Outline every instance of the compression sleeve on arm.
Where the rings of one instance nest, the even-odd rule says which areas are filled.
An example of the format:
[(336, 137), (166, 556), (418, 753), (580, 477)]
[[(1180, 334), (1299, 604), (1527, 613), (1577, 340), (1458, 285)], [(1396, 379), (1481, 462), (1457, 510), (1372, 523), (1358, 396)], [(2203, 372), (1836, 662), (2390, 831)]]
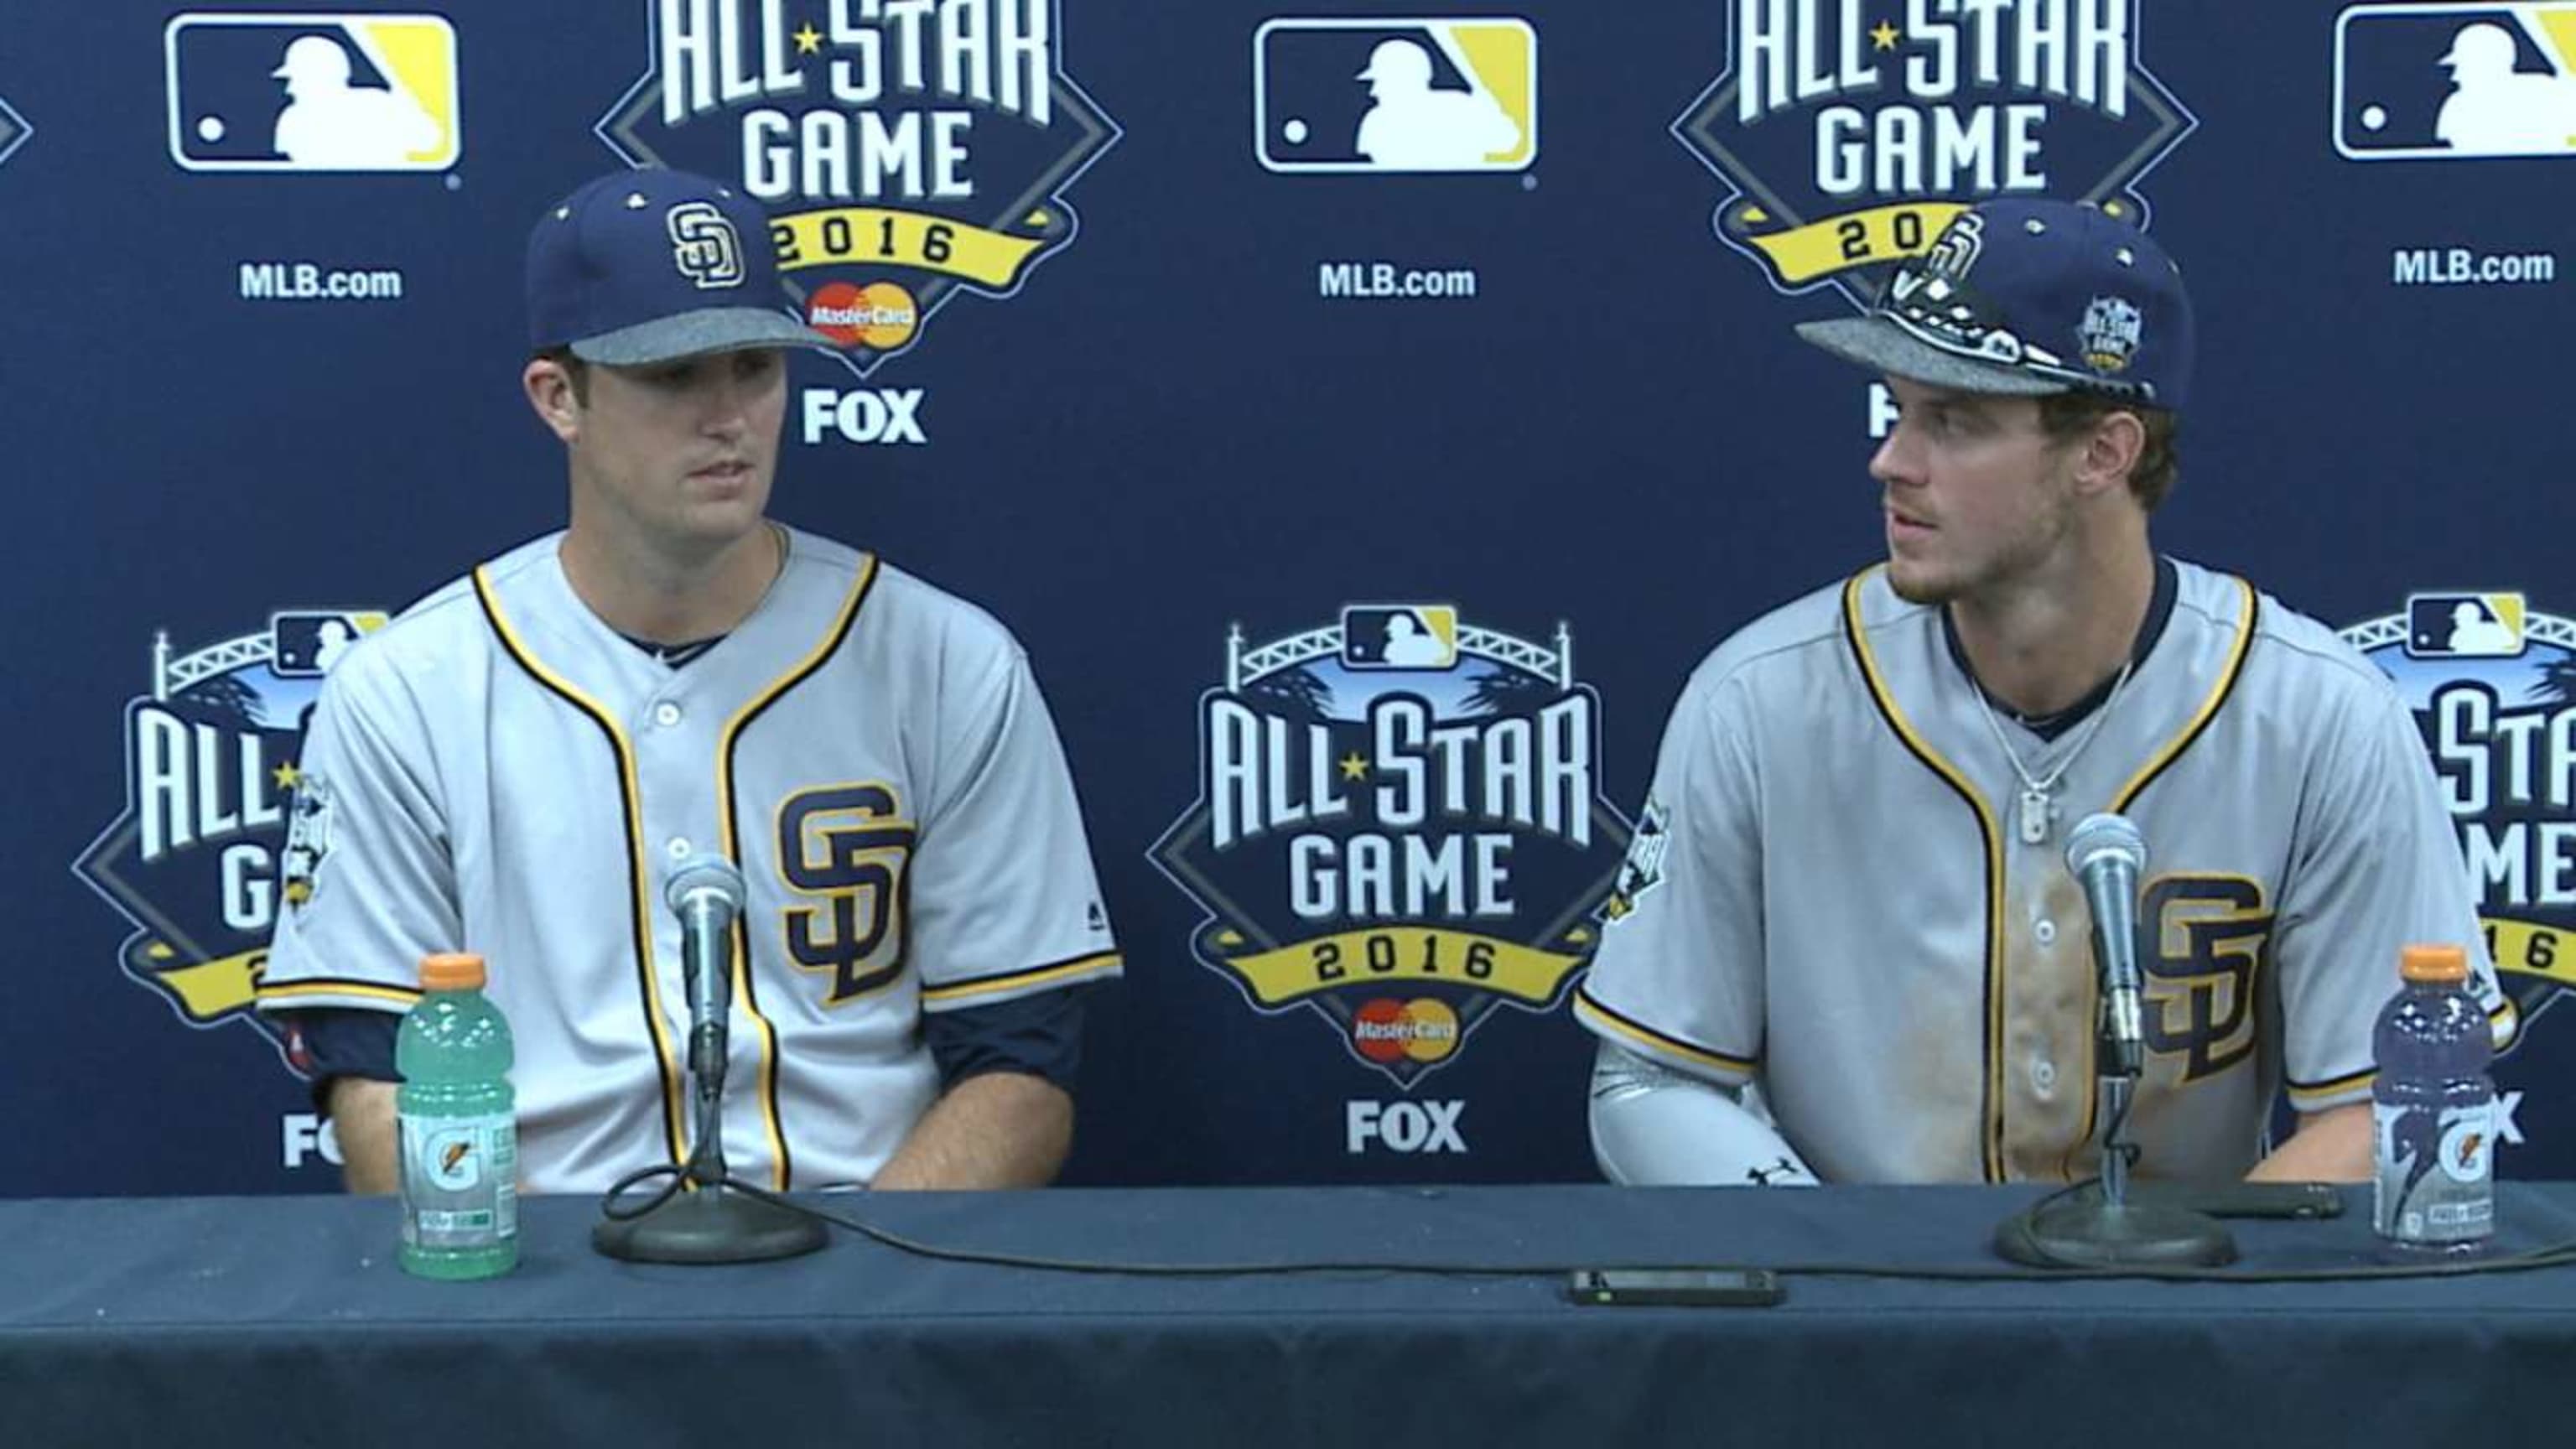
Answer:
[(1625, 1185), (1730, 1185), (1813, 1186), (1819, 1180), (1772, 1124), (1755, 1087), (1747, 1084), (1740, 1097), (1717, 1085), (1665, 1067), (1605, 1042), (1599, 1049), (1591, 1085), (1590, 1124), (1596, 1160), (1610, 1182)]

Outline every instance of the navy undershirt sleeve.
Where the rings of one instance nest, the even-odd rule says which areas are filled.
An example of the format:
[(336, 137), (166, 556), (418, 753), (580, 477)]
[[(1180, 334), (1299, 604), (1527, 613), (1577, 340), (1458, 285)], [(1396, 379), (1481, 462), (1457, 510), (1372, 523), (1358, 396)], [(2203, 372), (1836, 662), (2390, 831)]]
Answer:
[[(1084, 985), (1045, 991), (1004, 1002), (927, 1014), (923, 1030), (945, 1087), (986, 1072), (1017, 1072), (1041, 1077), (1070, 1092), (1079, 1069)], [(312, 1008), (283, 1014), (295, 1062), (316, 1081), (317, 1100), (329, 1080), (347, 1076), (398, 1083), (394, 1048), (401, 1018), (396, 1013), (363, 1009)]]
[(380, 1010), (314, 1007), (278, 1014), (287, 1035), (289, 1060), (310, 1077), (315, 1110), (328, 1115), (330, 1082), (340, 1078), (359, 1078), (390, 1082), (401, 1081), (395, 1062), (395, 1045), (401, 1019), (398, 1013)]
[(925, 1014), (923, 1033), (938, 1066), (944, 1088), (986, 1072), (1015, 1072), (1039, 1076), (1070, 1093), (1079, 1067), (1084, 995), (1089, 987), (1081, 985), (1052, 989), (1003, 1002)]

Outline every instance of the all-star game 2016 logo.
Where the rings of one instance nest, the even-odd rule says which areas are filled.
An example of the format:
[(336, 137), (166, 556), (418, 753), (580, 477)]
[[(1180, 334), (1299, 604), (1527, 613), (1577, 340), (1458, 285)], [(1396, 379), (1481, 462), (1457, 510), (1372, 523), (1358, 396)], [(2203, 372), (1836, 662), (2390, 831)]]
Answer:
[(2576, 985), (2576, 619), (2534, 612), (2520, 593), (2449, 592), (2411, 594), (2405, 611), (2343, 629), (2343, 636), (2392, 678), (2417, 717), (2480, 900), (2488, 943), (2503, 985), (2527, 1022)]
[(770, 210), (787, 299), (814, 328), (842, 344), (841, 357), (860, 377), (915, 342), (929, 319), (961, 291), (1012, 296), (1035, 264), (1071, 242), (1078, 225), (1062, 194), (1122, 132), (1061, 67), (1060, 5), (1050, 0), (649, 0), (651, 66), (599, 124), (598, 133), (631, 165), (662, 165), (735, 179)]
[(1901, 259), (1922, 252), (1964, 205), (1998, 194), (2046, 195), (2144, 219), (2145, 203), (2133, 188), (2198, 123), (2144, 66), (2138, 41), (2145, 0), (1729, 0), (1727, 67), (1673, 124), (1674, 135), (1728, 184), (1732, 193), (1715, 211), (1716, 234), (1758, 263), (1777, 290), (1798, 294), (1830, 283), (1865, 310)]
[(1599, 698), (1572, 676), (1571, 640), (1561, 626), (1551, 646), (1464, 624), (1449, 606), (1398, 604), (1345, 607), (1340, 622), (1248, 648), (1239, 628), (1228, 634), (1226, 683), (1201, 697), (1202, 797), (1151, 849), (1153, 861), (1209, 914), (1192, 941), (1199, 960), (1234, 980), (1261, 1012), (1306, 1008), (1331, 1024), (1357, 1058), (1406, 1087), (1456, 1056), (1471, 1032), (1504, 1002), (1531, 1012), (1551, 1009), (1594, 943), (1591, 915), (1627, 847), (1628, 821), (1598, 790)]
[[(278, 909), (296, 888), (299, 871), (290, 854), (289, 814), (306, 812), (321, 798), (300, 791), (294, 753), (324, 675), (348, 646), (386, 620), (382, 612), (295, 610), (276, 613), (269, 628), (180, 655), (163, 634), (154, 643), (151, 693), (126, 707), (127, 807), (74, 862), (73, 870), (135, 926), (119, 954), (127, 976), (163, 994), (185, 1022), (202, 1028), (245, 1019), (277, 1042), (278, 1032), (250, 1006)], [(309, 822), (298, 834), (309, 851), (323, 844)]]

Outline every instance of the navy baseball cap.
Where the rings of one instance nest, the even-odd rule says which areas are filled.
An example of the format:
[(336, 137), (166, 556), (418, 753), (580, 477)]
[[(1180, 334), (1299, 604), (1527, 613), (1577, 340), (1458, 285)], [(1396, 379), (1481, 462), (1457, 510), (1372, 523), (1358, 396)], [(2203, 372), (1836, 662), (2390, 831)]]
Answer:
[(529, 236), (526, 285), (533, 351), (565, 347), (582, 360), (609, 365), (641, 365), (751, 348), (835, 345), (780, 309), (775, 250), (764, 211), (735, 187), (677, 170), (619, 171), (587, 183), (545, 213)]
[(2146, 233), (2095, 206), (2034, 198), (1995, 198), (1954, 216), (1925, 254), (1902, 265), (1869, 316), (1802, 323), (1797, 334), (1829, 352), (1877, 371), (1963, 392), (2034, 396), (2089, 390), (2179, 412), (2189, 391), (2194, 349), (2194, 318), (2178, 267)]

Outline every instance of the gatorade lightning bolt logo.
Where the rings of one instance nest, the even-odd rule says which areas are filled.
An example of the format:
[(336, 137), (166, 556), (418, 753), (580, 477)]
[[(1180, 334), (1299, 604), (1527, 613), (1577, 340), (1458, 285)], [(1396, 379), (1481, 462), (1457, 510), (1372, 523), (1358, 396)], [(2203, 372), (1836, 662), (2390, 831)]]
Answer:
[(1354, 1057), (1406, 1087), (1454, 1057), (1497, 1006), (1549, 1011), (1594, 944), (1593, 908), (1610, 884), (1628, 840), (1629, 823), (1597, 788), (1599, 699), (1571, 675), (1571, 639), (1561, 628), (1551, 646), (1468, 625), (1448, 605), (1375, 604), (1345, 607), (1338, 623), (1249, 647), (1238, 629), (1229, 634), (1225, 683), (1201, 697), (1202, 796), (1150, 850), (1152, 861), (1207, 914), (1192, 943), (1199, 961), (1234, 981), (1258, 1012), (1306, 1012), (1331, 1025)]

